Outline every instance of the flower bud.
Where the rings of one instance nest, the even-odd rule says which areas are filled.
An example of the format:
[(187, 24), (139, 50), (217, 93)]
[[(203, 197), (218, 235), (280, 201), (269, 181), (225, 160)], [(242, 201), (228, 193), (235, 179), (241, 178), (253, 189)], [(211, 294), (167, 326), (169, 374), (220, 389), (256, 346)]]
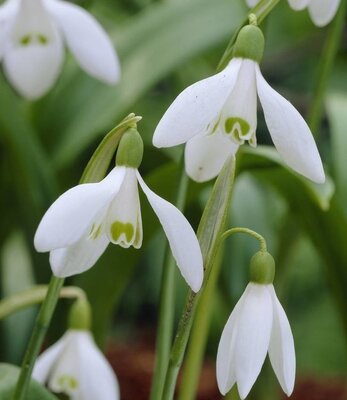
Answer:
[(141, 136), (135, 128), (129, 128), (123, 135), (120, 141), (117, 153), (116, 160), (116, 166), (122, 166), (131, 167), (137, 169), (140, 165), (142, 161), (143, 155), (143, 142)]
[(247, 25), (242, 28), (239, 33), (236, 40), (234, 47), (233, 53), (233, 57), (238, 58), (250, 59), (258, 63), (260, 63), (262, 59), (264, 50), (264, 37), (262, 32), (258, 26), (252, 25)]
[(275, 273), (275, 262), (273, 257), (268, 252), (264, 251), (258, 251), (252, 258), (250, 264), (250, 281), (255, 283), (262, 284), (272, 284), (274, 279)]

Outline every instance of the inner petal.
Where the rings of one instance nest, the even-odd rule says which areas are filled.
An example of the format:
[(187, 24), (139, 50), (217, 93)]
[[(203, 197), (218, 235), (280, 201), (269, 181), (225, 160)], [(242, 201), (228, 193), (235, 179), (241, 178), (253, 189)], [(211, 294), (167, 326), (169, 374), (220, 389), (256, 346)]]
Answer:
[(31, 45), (44, 46), (55, 40), (56, 34), (56, 30), (51, 20), (50, 16), (44, 7), (41, 0), (22, 0), (19, 7), (17, 16), (16, 16), (11, 34), (13, 42), (16, 46), (25, 47)]
[(257, 123), (257, 96), (256, 87), (255, 66), (255, 62), (251, 60), (243, 60), (238, 76), (237, 81), (223, 108), (220, 119), (221, 123), (221, 129), (225, 135), (231, 138), (231, 140), (237, 144), (243, 144), (246, 140), (252, 145), (256, 145), (256, 140), (255, 135)]
[(136, 170), (133, 168), (128, 168), (122, 185), (117, 195), (112, 202), (108, 210), (105, 223), (107, 227), (106, 231), (110, 241), (113, 243), (118, 244), (126, 248), (133, 246), (136, 248), (140, 247), (142, 243), (142, 221), (141, 217), (140, 204), (136, 174)]

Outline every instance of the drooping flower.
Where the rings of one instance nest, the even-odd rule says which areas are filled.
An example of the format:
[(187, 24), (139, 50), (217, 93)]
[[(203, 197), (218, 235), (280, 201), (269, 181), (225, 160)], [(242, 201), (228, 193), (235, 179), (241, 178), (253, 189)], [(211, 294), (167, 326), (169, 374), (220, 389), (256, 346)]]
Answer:
[(79, 6), (60, 0), (7, 0), (0, 8), (0, 58), (3, 62), (4, 73), (9, 81), (21, 95), (29, 99), (35, 99), (45, 94), (55, 83), (61, 70), (64, 59), (64, 41), (73, 53), (81, 68), (85, 70), (88, 74), (109, 84), (115, 84), (120, 78), (120, 68), (117, 55), (109, 38), (102, 27), (93, 16)]
[[(338, 9), (341, 0), (288, 0), (289, 5), (295, 10), (302, 10), (307, 8), (309, 13), (312, 20), (316, 26), (322, 27), (328, 24), (334, 17)], [(248, 6), (253, 7), (257, 5), (260, 0), (246, 0)]]
[[(200, 247), (193, 229), (182, 213), (173, 205), (157, 195), (146, 185), (137, 169), (142, 159), (142, 146), (138, 154), (134, 156), (134, 149), (137, 140), (142, 141), (137, 131), (131, 129), (128, 133), (124, 134), (117, 153), (117, 165), (101, 182), (81, 184), (67, 191), (54, 202), (43, 217), (36, 232), (34, 242), (36, 250), (42, 252), (50, 251), (50, 262), (54, 275), (61, 277), (65, 277), (80, 273), (92, 267), (105, 250), (110, 242), (126, 248), (131, 247), (140, 248), (142, 243), (142, 223), (138, 186), (138, 182), (158, 218), (167, 236), (173, 255), (182, 274), (192, 289), (196, 292), (200, 289), (203, 278), (203, 265)], [(129, 147), (127, 142), (130, 138)]]
[(206, 181), (217, 176), (229, 155), (235, 153), (240, 145), (247, 141), (252, 146), (256, 146), (257, 108), (257, 93), (263, 108), (267, 125), (275, 146), (282, 158), (291, 168), (315, 182), (322, 183), (325, 179), (322, 163), (315, 143), (309, 128), (304, 120), (292, 104), (270, 87), (261, 74), (259, 63), (262, 57), (264, 45), (264, 38), (259, 28), (249, 25), (240, 30), (234, 49), (234, 57), (229, 64), (222, 72), (194, 84), (187, 88), (175, 99), (158, 124), (153, 137), (153, 144), (157, 147), (168, 147), (186, 143), (185, 154), (185, 164), (188, 175), (196, 181)]
[(38, 358), (34, 367), (33, 376), (36, 380), (43, 384), (47, 384), (48, 388), (56, 393), (63, 393), (69, 396), (73, 400), (94, 400), (98, 399), (109, 400), (117, 400), (120, 398), (118, 381), (114, 372), (102, 353), (97, 347), (89, 331), (87, 330), (77, 330), (69, 329), (60, 340), (41, 354)]
[[(217, 359), (217, 380), (219, 389), (222, 394), (226, 394), (236, 382), (241, 399), (245, 398), (250, 391), (261, 370), (268, 352), (272, 367), (284, 392), (289, 396), (293, 391), (295, 379), (295, 353), (293, 335), (286, 315), (277, 297), (272, 283), (273, 272), (262, 274), (257, 271), (242, 296), (236, 305), (224, 328), (218, 348)], [(264, 260), (263, 254), (260, 252), (255, 255), (253, 259), (260, 256)], [(268, 253), (266, 253), (266, 261), (268, 261)]]

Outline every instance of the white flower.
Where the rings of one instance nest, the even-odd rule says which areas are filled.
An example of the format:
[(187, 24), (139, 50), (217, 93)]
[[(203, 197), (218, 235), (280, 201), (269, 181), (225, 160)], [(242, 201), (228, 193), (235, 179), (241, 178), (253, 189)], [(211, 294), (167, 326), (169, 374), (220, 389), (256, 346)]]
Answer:
[[(295, 10), (303, 10), (304, 8), (308, 8), (308, 11), (312, 20), (313, 20), (314, 24), (320, 27), (327, 25), (334, 17), (340, 4), (340, 0), (288, 0), (289, 5)], [(248, 6), (253, 7), (258, 4), (260, 0), (246, 0)]]
[(97, 347), (89, 331), (79, 330), (68, 330), (59, 341), (42, 353), (38, 358), (34, 367), (33, 374), (34, 379), (43, 384), (47, 384), (50, 390), (56, 393), (63, 393), (70, 396), (71, 400), (116, 400), (120, 399), (119, 388), (118, 382), (115, 373), (101, 352)]
[(156, 129), (153, 139), (153, 144), (158, 147), (165, 147), (172, 146), (187, 142), (185, 150), (185, 159), (186, 171), (191, 178), (197, 181), (204, 181), (214, 178), (220, 171), (229, 155), (236, 152), (238, 146), (246, 141), (252, 146), (256, 146), (257, 108), (257, 93), (263, 108), (266, 122), (274, 144), (284, 161), (297, 172), (318, 183), (324, 182), (325, 178), (321, 160), (316, 145), (309, 128), (304, 120), (292, 104), (271, 88), (262, 76), (258, 63), (250, 59), (234, 58), (223, 71), (213, 76), (198, 82), (185, 89), (175, 100), (163, 116)]
[(224, 328), (218, 348), (217, 361), (217, 380), (219, 389), (222, 394), (226, 394), (236, 382), (241, 399), (247, 396), (260, 372), (268, 351), (272, 366), (282, 388), (288, 396), (292, 393), (295, 379), (295, 354), (293, 337), (288, 320), (282, 307), (277, 298), (272, 284), (264, 284), (249, 283), (244, 293), (235, 307)]
[(203, 278), (203, 265), (201, 251), (198, 241), (192, 228), (181, 212), (169, 202), (163, 199), (150, 190), (141, 177), (137, 169), (123, 166), (116, 166), (100, 183), (81, 184), (67, 191), (54, 202), (43, 217), (37, 230), (34, 241), (36, 249), (41, 252), (50, 251), (50, 264), (55, 275), (65, 277), (82, 272), (92, 267), (104, 251), (110, 242), (126, 247), (132, 246), (136, 248), (142, 247), (142, 223), (138, 187), (139, 183), (151, 206), (158, 217), (168, 239), (174, 257), (183, 276), (194, 291), (199, 291)]
[(120, 68), (118, 59), (112, 44), (106, 33), (93, 16), (80, 7), (61, 0), (7, 0), (0, 8), (0, 57), (3, 61), (4, 72), (7, 78), (20, 94), (29, 99), (35, 99), (45, 94), (55, 83), (61, 70), (64, 59), (64, 40), (73, 53), (82, 69), (94, 77), (111, 84), (117, 83), (120, 75)]

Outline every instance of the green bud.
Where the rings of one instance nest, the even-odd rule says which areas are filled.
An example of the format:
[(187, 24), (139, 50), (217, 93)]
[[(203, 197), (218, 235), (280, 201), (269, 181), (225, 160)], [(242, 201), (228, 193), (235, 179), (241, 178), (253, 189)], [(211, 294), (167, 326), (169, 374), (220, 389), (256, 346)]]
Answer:
[(268, 252), (264, 251), (258, 251), (252, 258), (250, 264), (250, 281), (260, 284), (269, 284), (273, 283), (274, 278), (275, 274), (275, 262), (273, 257)]
[(83, 298), (78, 298), (80, 299), (75, 300), (73, 304), (70, 309), (68, 319), (68, 325), (69, 329), (80, 330), (90, 330), (91, 324), (91, 308), (89, 303), (87, 299)]
[(135, 168), (137, 169), (140, 165), (142, 161), (143, 155), (143, 142), (141, 136), (135, 128), (129, 128), (123, 135), (120, 141), (117, 152), (116, 161), (116, 166), (123, 166)]
[(259, 27), (252, 25), (247, 25), (242, 28), (239, 33), (236, 40), (234, 47), (233, 53), (233, 57), (240, 58), (249, 59), (254, 61), (260, 63), (262, 59), (264, 50), (264, 37), (262, 32)]

